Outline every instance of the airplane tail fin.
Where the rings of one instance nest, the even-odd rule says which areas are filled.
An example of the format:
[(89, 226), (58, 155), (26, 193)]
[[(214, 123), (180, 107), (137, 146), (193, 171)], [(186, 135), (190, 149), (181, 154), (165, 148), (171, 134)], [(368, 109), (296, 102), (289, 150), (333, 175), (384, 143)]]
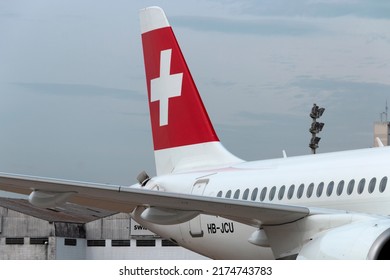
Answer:
[(151, 7), (140, 10), (142, 40), (146, 77), (151, 122), (157, 175), (187, 170), (225, 165), (243, 161), (230, 153), (221, 145), (212, 125), (177, 41), (163, 10), (158, 7)]

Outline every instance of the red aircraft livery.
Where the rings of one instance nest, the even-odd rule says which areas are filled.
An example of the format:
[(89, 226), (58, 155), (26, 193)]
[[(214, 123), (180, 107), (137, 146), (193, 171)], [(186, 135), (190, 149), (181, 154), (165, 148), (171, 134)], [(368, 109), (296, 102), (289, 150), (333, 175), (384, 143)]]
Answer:
[[(154, 151), (169, 148), (215, 141), (219, 141), (201, 100), (199, 94), (172, 30), (170, 26), (149, 31), (142, 34), (143, 47), (146, 77), (152, 128), (153, 132)], [(183, 116), (180, 118), (174, 118), (169, 116)]]

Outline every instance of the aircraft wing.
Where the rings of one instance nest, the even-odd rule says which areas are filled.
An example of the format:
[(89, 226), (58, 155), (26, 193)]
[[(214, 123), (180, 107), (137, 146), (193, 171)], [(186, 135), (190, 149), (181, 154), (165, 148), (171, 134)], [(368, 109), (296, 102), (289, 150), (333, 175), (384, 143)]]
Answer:
[(305, 207), (263, 203), (222, 198), (173, 193), (139, 188), (81, 182), (20, 175), (0, 173), (0, 190), (29, 195), (33, 191), (56, 195), (67, 194), (66, 201), (83, 205), (93, 207), (122, 212), (130, 212), (137, 206), (153, 207), (183, 211), (189, 211), (224, 217), (243, 223), (256, 226), (261, 225), (271, 225), (289, 223), (310, 215), (310, 209)]

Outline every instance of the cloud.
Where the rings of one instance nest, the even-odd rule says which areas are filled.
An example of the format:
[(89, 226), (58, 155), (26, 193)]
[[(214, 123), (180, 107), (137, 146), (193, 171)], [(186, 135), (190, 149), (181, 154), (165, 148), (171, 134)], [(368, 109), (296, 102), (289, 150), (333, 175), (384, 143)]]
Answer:
[(100, 96), (109, 97), (117, 99), (130, 99), (136, 101), (145, 101), (145, 97), (137, 92), (129, 89), (123, 89), (104, 87), (92, 85), (74, 84), (50, 83), (30, 83), (20, 82), (14, 84), (32, 91), (33, 92), (37, 92), (45, 94), (55, 95), (76, 96)]
[(230, 9), (236, 13), (255, 16), (257, 17), (270, 16), (303, 17), (319, 17), (330, 18), (346, 16), (352, 16), (370, 18), (383, 18), (390, 19), (390, 2), (386, 0), (371, 1), (369, 0), (301, 0), (292, 1), (280, 0), (269, 1), (265, 0), (252, 0), (243, 2), (233, 3), (237, 1), (224, 1), (217, 0), (216, 2), (228, 4), (235, 9)]
[(359, 96), (359, 98), (365, 98), (372, 99), (372, 94), (383, 94), (388, 95), (390, 91), (390, 84), (349, 80), (342, 79), (328, 78), (313, 78), (306, 76), (308, 77), (301, 77), (291, 83), (292, 86), (296, 86), (306, 90), (304, 91), (324, 91), (336, 93), (351, 94), (354, 96)]
[(238, 118), (244, 119), (248, 121), (254, 121), (264, 123), (275, 124), (286, 123), (286, 121), (292, 122), (303, 119), (302, 118), (302, 117), (291, 114), (288, 112), (277, 112), (273, 113), (263, 112), (262, 112), (240, 111), (235, 114)]
[(172, 25), (204, 32), (215, 32), (241, 34), (251, 34), (263, 36), (299, 36), (315, 34), (320, 31), (320, 27), (312, 23), (308, 24), (308, 22), (302, 19), (276, 18), (246, 19), (233, 19), (212, 17), (194, 16), (176, 16), (171, 18)]

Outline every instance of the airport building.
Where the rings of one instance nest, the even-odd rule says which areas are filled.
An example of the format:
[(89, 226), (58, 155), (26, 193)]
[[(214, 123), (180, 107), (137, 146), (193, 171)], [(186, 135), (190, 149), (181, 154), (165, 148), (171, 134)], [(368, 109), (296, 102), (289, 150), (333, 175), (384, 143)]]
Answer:
[(57, 259), (157, 259), (206, 259), (204, 257), (178, 246), (170, 241), (161, 238), (132, 220), (128, 213), (117, 213), (68, 203), (61, 207), (43, 209), (33, 206), (26, 199), (0, 198), (0, 259), (20, 260), (25, 259), (41, 260), (48, 259), (52, 260)]
[(374, 125), (374, 147), (378, 147), (379, 146), (378, 143), (376, 139), (378, 137), (385, 147), (390, 145), (390, 122), (385, 121), (387, 122), (385, 122), (375, 122)]

